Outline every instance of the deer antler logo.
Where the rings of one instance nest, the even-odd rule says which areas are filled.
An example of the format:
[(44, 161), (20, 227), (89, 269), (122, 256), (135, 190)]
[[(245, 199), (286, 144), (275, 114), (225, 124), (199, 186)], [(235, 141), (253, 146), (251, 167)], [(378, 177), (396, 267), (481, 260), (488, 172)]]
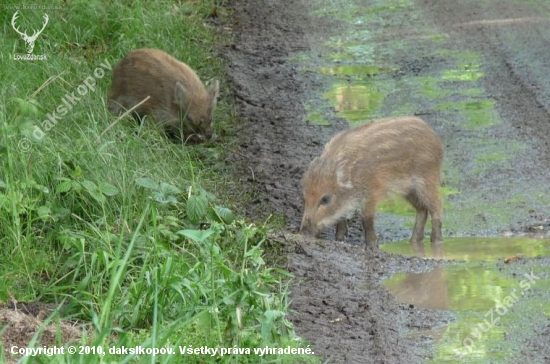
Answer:
[(37, 38), (39, 36), (46, 26), (48, 22), (49, 18), (47, 14), (44, 14), (44, 24), (41, 30), (39, 31), (34, 31), (33, 35), (29, 37), (26, 33), (26, 31), (23, 33), (16, 28), (15, 22), (17, 18), (18, 14), (18, 11), (16, 11), (12, 18), (11, 24), (15, 31), (20, 34), (27, 45), (27, 54), (31, 54), (34, 48), (34, 45)]

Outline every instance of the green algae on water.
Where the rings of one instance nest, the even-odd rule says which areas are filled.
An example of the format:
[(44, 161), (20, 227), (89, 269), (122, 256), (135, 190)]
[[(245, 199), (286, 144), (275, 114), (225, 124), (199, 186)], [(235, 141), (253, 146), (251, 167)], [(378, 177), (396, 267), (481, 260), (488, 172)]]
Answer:
[[(466, 237), (444, 238), (443, 248), (444, 254), (444, 259), (468, 261), (482, 261), (486, 262), (500, 260), (513, 256), (520, 256), (526, 258), (531, 258), (545, 256), (550, 256), (550, 240), (528, 238), (524, 237), (518, 238), (499, 237), (495, 238), (475, 237)], [(380, 248), (388, 253), (399, 254), (407, 256), (415, 256), (408, 241), (400, 241), (400, 242), (384, 244)], [(431, 249), (430, 243), (426, 241), (425, 244), (426, 253), (430, 256)]]
[(442, 75), (442, 79), (448, 81), (475, 81), (483, 76), (483, 72), (480, 71), (480, 66), (476, 64), (473, 65), (468, 64), (462, 65), (457, 69), (453, 70), (449, 70), (443, 71)]
[(363, 121), (371, 119), (382, 104), (384, 98), (386, 93), (376, 88), (368, 82), (358, 82), (349, 84), (337, 83), (333, 85), (331, 90), (324, 94), (324, 97), (331, 101), (339, 115), (349, 121), (351, 125), (356, 125)]
[(438, 267), (431, 271), (424, 273), (405, 273), (397, 274), (381, 283), (391, 292), (399, 302), (413, 304), (419, 307), (426, 308), (458, 310), (485, 310), (495, 306), (507, 296), (517, 284), (515, 280), (507, 279), (496, 270), (480, 266), (475, 267), (461, 266), (449, 266), (445, 267)]
[(435, 110), (442, 111), (460, 112), (459, 117), (463, 119), (463, 123), (466, 128), (471, 129), (483, 128), (494, 125), (499, 124), (500, 120), (495, 117), (494, 112), (495, 101), (491, 99), (486, 100), (471, 100), (456, 102), (443, 102), (435, 106)]
[(349, 64), (347, 65), (340, 65), (324, 66), (320, 68), (320, 73), (325, 75), (346, 76), (352, 76), (358, 78), (365, 78), (372, 77), (381, 73), (388, 72), (392, 69), (377, 66), (373, 65), (353, 64)]

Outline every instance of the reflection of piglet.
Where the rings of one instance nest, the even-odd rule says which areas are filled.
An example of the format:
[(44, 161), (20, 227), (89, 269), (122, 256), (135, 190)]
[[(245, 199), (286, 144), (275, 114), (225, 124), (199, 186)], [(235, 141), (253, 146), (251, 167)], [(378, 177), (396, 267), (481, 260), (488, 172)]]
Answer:
[(131, 108), (149, 96), (148, 100), (137, 108), (136, 114), (141, 117), (149, 115), (172, 137), (196, 140), (210, 137), (212, 132), (212, 119), (219, 91), (219, 82), (215, 81), (207, 90), (193, 69), (162, 51), (154, 49), (139, 49), (129, 53), (125, 58), (120, 61), (114, 69), (112, 85), (108, 97), (108, 107), (111, 112), (119, 114)]
[(401, 117), (375, 120), (371, 123), (341, 132), (332, 138), (326, 145), (323, 154), (312, 161), (302, 180), (305, 205), (301, 230), (316, 235), (336, 224), (336, 239), (342, 241), (347, 233), (347, 224), (346, 217), (359, 207), (362, 211), (362, 220), (367, 247), (377, 247), (377, 239), (374, 227), (374, 222), (377, 204), (388, 194), (396, 194), (404, 196), (417, 210), (416, 221), (411, 240), (414, 250), (423, 249), (424, 229), (429, 211), (432, 219), (431, 241), (434, 246), (442, 242), (441, 230), (443, 209), (439, 191), (443, 153), (443, 145), (440, 139), (424, 121), (415, 117)]

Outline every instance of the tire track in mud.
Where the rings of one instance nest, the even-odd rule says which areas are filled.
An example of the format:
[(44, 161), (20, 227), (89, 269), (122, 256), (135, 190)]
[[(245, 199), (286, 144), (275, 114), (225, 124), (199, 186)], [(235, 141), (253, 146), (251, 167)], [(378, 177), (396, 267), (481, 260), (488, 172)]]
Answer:
[[(292, 66), (285, 63), (285, 58), (294, 51), (323, 52), (315, 46), (339, 27), (333, 20), (309, 17), (308, 1), (285, 1), (284, 5), (278, 0), (241, 0), (232, 2), (231, 6), (236, 23), (234, 44), (220, 51), (228, 62), (228, 72), (239, 111), (245, 122), (239, 132), (242, 141), (239, 152), (228, 158), (245, 177), (240, 181), (258, 193), (257, 206), (250, 206), (248, 213), (250, 217), (266, 216), (265, 206), (273, 212), (285, 215), (292, 231), (299, 223), (302, 211), (300, 179), (308, 164), (335, 132), (348, 127), (344, 120), (332, 119), (333, 128), (324, 128), (304, 123), (304, 103), (312, 89), (319, 89), (323, 86), (313, 74), (297, 72)], [(287, 267), (296, 277), (290, 288), (291, 307), (294, 311), (290, 318), (295, 324), (296, 333), (310, 342), (316, 353), (330, 359), (330, 363), (411, 363), (418, 362), (413, 343), (399, 337), (400, 326), (411, 317), (402, 318), (404, 310), (397, 305), (394, 299), (378, 282), (382, 271), (386, 274), (393, 258), (381, 251), (367, 256), (362, 246), (310, 240), (288, 234), (279, 237), (287, 247), (300, 247), (287, 253)], [(399, 257), (410, 264), (425, 268), (428, 264), (421, 260)]]
[[(449, 0), (415, 0), (415, 2), (435, 25), (456, 39), (455, 48), (473, 50), (482, 55), (484, 60), (483, 70), (486, 74), (480, 81), (489, 94), (497, 100), (496, 107), (501, 118), (507, 121), (498, 131), (500, 136), (518, 138), (533, 146), (534, 151), (529, 158), (525, 158), (515, 165), (514, 171), (504, 173), (501, 177), (513, 179), (516, 185), (523, 186), (523, 194), (532, 194), (531, 185), (547, 185), (543, 193), (548, 196), (550, 175), (550, 79), (549, 73), (550, 43), (548, 36), (550, 23), (550, 4), (546, 2), (529, 2), (512, 0), (471, 2), (467, 5), (459, 1)], [(519, 349), (512, 360), (516, 362), (550, 362), (550, 353), (548, 324), (544, 325), (544, 315), (535, 318), (536, 311), (533, 311), (533, 329), (530, 337), (523, 339), (518, 345)], [(536, 233), (548, 237), (548, 230), (542, 231), (532, 228), (538, 225), (537, 219), (545, 221), (550, 217), (549, 207), (530, 210), (528, 216), (515, 224), (518, 232)], [(546, 266), (533, 260), (529, 264)]]
[[(417, 0), (416, 4), (436, 26), (456, 40), (453, 44), (457, 49), (475, 51), (482, 55), (484, 76), (480, 81), (491, 97), (497, 100), (496, 107), (500, 116), (508, 122), (493, 130), (499, 138), (519, 138), (535, 148), (537, 156), (532, 158), (525, 158), (515, 165), (515, 169), (500, 177), (515, 179), (518, 184), (524, 184), (527, 192), (532, 180), (544, 181), (550, 178), (549, 168), (550, 164), (550, 143), (548, 137), (550, 131), (550, 77), (542, 74), (544, 67), (536, 65), (538, 61), (550, 57), (550, 43), (543, 35), (550, 24), (550, 5), (541, 3), (529, 4), (512, 0), (497, 2), (481, 1), (465, 6), (463, 3), (451, 0), (443, 0), (435, 2), (428, 0)], [(536, 222), (527, 217), (522, 221), (514, 224), (513, 228), (522, 231), (529, 231), (529, 227)], [(545, 12), (547, 17), (541, 17)]]

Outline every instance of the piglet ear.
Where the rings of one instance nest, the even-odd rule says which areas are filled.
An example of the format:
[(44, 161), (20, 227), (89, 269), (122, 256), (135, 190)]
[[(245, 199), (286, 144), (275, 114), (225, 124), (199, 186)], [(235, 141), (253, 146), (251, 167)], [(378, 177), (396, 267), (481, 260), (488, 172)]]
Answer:
[(353, 188), (353, 184), (351, 180), (351, 176), (349, 168), (348, 169), (345, 165), (339, 164), (336, 170), (336, 176), (337, 182), (340, 187), (344, 189), (351, 189)]
[(212, 104), (212, 109), (214, 109), (216, 105), (218, 96), (219, 96), (219, 82), (218, 80), (214, 80), (213, 82), (207, 90)]
[(308, 168), (304, 173), (301, 180), (301, 184), (304, 188), (306, 186), (306, 182), (309, 178), (310, 180), (310, 176), (313, 172), (312, 171), (317, 168), (320, 161), (319, 157), (315, 157), (310, 163)]
[(217, 99), (219, 95), (219, 82), (218, 80), (214, 80), (208, 89), (209, 96), (213, 99)]
[(175, 103), (180, 106), (180, 107), (185, 108), (192, 96), (190, 90), (184, 87), (182, 83), (178, 82), (176, 82), (175, 90), (174, 93)]

